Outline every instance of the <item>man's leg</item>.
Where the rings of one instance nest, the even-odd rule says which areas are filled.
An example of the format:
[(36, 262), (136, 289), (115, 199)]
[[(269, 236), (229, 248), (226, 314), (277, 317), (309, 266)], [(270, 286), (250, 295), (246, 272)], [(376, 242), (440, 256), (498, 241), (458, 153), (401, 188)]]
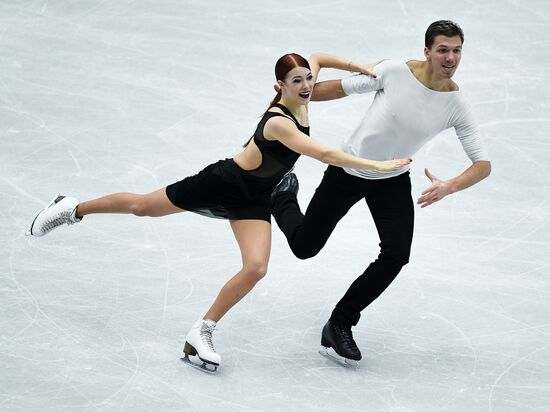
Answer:
[(356, 325), (360, 317), (360, 312), (376, 299), (389, 285), (393, 281), (404, 265), (408, 263), (413, 234), (414, 218), (414, 211), (409, 174), (405, 174), (383, 181), (374, 182), (373, 188), (365, 198), (374, 220), (381, 241), (380, 245), (381, 250), (377, 259), (369, 265), (365, 272), (354, 281), (332, 312), (331, 320), (351, 326)]
[(295, 193), (288, 191), (279, 193), (273, 198), (272, 213), (279, 227), (286, 237), (292, 251), (299, 259), (306, 259), (314, 256), (322, 249), (339, 220), (347, 213), (351, 206), (363, 197), (362, 191), (357, 189), (361, 187), (362, 179), (348, 174), (341, 168), (329, 166), (325, 172), (321, 182), (309, 204), (305, 216), (301, 211)]

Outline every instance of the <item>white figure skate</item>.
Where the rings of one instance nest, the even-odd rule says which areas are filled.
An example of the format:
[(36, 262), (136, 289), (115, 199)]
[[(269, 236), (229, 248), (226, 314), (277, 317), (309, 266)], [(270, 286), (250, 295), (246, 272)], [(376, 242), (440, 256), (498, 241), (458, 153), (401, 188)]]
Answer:
[[(221, 360), (220, 355), (215, 350), (212, 341), (212, 334), (216, 326), (216, 321), (199, 319), (192, 327), (187, 335), (184, 347), (184, 357), (180, 358), (186, 363), (205, 372), (212, 373), (216, 372)], [(188, 356), (197, 356), (203, 363), (195, 363)]]
[(52, 230), (64, 224), (70, 225), (81, 221), (81, 219), (76, 218), (76, 209), (79, 203), (77, 199), (70, 197), (63, 196), (58, 194), (35, 218), (32, 223), (30, 228), (26, 233), (27, 236), (33, 236), (38, 237), (43, 236)]

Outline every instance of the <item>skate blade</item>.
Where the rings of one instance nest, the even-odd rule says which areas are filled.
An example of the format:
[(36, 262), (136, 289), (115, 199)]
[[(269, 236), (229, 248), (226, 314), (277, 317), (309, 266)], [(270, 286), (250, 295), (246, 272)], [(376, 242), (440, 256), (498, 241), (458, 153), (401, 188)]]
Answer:
[(215, 374), (217, 371), (218, 366), (213, 364), (210, 364), (201, 360), (202, 364), (197, 364), (199, 363), (194, 362), (190, 359), (188, 354), (184, 354), (184, 358), (179, 358), (185, 363), (196, 369), (211, 374)]
[(324, 357), (332, 361), (337, 363), (342, 366), (352, 369), (357, 369), (359, 366), (359, 361), (354, 360), (342, 357), (335, 352), (333, 348), (322, 347), (318, 353)]
[(54, 204), (56, 203), (56, 202), (60, 197), (63, 198), (64, 196), (57, 194), (48, 204), (45, 208), (36, 215), (32, 223), (31, 224), (30, 228), (26, 231), (25, 236), (34, 236), (33, 232), (32, 234), (32, 229), (37, 218), (42, 212), (46, 210)]

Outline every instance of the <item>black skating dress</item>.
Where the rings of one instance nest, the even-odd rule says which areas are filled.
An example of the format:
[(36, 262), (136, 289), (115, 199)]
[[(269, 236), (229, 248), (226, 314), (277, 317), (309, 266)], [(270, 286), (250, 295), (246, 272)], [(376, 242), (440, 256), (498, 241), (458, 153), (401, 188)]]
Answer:
[[(186, 210), (211, 217), (236, 220), (257, 219), (270, 222), (271, 214), (271, 193), (282, 177), (292, 169), (300, 154), (288, 148), (278, 141), (273, 141), (265, 139), (263, 132), (265, 124), (270, 118), (284, 115), (280, 113), (267, 111), (264, 115), (258, 125), (252, 138), (262, 154), (262, 162), (258, 168), (247, 171), (241, 168), (231, 159), (221, 160), (208, 166), (198, 173), (166, 187), (166, 193), (170, 201), (176, 206)], [(309, 127), (301, 126), (289, 110), (284, 105), (276, 104), (286, 115), (292, 119), (300, 131), (309, 135)]]

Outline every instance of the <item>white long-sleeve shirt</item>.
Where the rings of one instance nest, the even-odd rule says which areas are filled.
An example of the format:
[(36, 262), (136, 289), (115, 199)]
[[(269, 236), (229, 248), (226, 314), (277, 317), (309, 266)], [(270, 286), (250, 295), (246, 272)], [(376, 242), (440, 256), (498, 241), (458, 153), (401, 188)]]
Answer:
[[(417, 80), (404, 62), (386, 60), (376, 66), (375, 71), (377, 75), (376, 79), (366, 75), (355, 75), (342, 80), (343, 91), (348, 95), (376, 91), (375, 97), (369, 109), (353, 133), (343, 144), (343, 151), (354, 155), (374, 160), (386, 160), (412, 157), (427, 142), (444, 130), (453, 127), (466, 153), (472, 162), (480, 160), (489, 160), (488, 154), (480, 138), (478, 126), (470, 105), (460, 91), (448, 92), (440, 92), (429, 89)], [(410, 166), (390, 172), (345, 168), (346, 172), (361, 178), (380, 179), (396, 176), (408, 170)]]

